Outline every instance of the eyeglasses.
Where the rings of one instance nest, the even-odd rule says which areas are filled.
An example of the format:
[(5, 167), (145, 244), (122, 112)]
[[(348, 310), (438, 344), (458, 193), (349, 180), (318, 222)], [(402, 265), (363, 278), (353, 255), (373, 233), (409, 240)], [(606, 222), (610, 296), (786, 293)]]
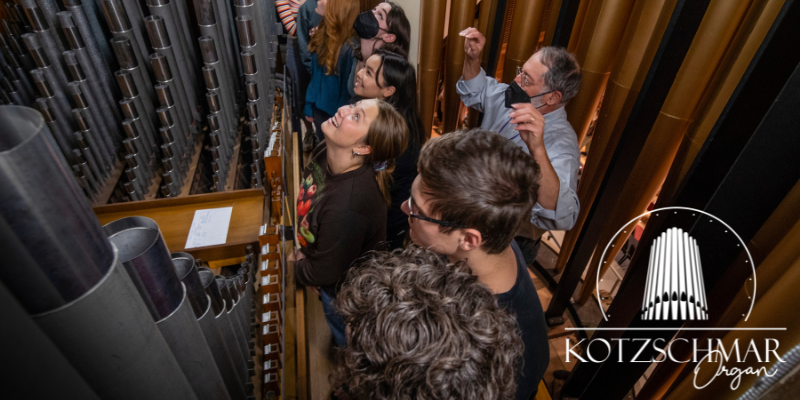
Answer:
[[(521, 87), (526, 87), (530, 85), (530, 83), (528, 79), (528, 74), (519, 66), (517, 66), (516, 69), (517, 76), (522, 76), (522, 83)], [(531, 98), (534, 98), (542, 96), (556, 91), (554, 90), (550, 90), (545, 92), (537, 94), (538, 95), (531, 96)]]
[(415, 213), (412, 208), (413, 204), (411, 196), (409, 197), (408, 202), (409, 215), (414, 218), (438, 224), (445, 227), (449, 227), (461, 229), (465, 229), (468, 227), (453, 222), (445, 221), (431, 218), (420, 215)]
[(529, 86), (528, 75), (522, 70), (521, 66), (517, 66), (516, 69), (516, 76), (518, 76), (522, 75), (522, 86)]

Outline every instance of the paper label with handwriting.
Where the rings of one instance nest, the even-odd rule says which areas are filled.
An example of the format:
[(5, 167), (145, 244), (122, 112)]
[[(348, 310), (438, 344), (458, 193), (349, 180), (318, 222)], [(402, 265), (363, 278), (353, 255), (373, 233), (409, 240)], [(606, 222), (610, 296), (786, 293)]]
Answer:
[(185, 247), (185, 249), (223, 244), (226, 242), (232, 211), (232, 207), (224, 207), (222, 208), (196, 210), (194, 216)]

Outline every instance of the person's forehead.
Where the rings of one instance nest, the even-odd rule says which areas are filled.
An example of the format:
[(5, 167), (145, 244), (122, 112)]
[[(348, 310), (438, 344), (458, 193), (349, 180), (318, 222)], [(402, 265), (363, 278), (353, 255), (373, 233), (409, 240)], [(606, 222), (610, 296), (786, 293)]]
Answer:
[(416, 207), (418, 211), (422, 212), (423, 214), (428, 215), (429, 205), (427, 204), (429, 199), (429, 195), (425, 193), (426, 191), (426, 187), (420, 175), (417, 175), (412, 185), (411, 192), (411, 196)]
[(367, 59), (366, 64), (366, 65), (374, 70), (380, 63), (381, 60), (379, 55), (372, 55)]
[(528, 76), (532, 78), (537, 79), (547, 71), (547, 67), (539, 60), (539, 54), (534, 54), (523, 64), (522, 69)]
[(391, 6), (389, 3), (383, 2), (381, 4), (380, 2), (376, 8), (381, 11), (385, 14), (389, 12), (391, 10)]
[(369, 99), (371, 100), (362, 100), (355, 104), (355, 112), (361, 112), (366, 118), (366, 122), (370, 122), (375, 119), (378, 113), (377, 104), (375, 100)]

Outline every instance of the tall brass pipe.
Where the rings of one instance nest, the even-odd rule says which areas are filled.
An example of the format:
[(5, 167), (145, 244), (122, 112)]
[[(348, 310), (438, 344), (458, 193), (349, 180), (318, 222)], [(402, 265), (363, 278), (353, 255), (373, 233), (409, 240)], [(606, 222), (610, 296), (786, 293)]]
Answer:
[(589, 6), (591, 0), (584, 0), (580, 1), (573, 26), (571, 31), (570, 38), (567, 46), (567, 50), (572, 53), (575, 53), (577, 51), (579, 40), (584, 23), (586, 19)]
[[(800, 208), (800, 183), (797, 183), (747, 245), (758, 271), (757, 284), (758, 294), (769, 290), (793, 262), (800, 257), (800, 223), (796, 210)], [(694, 368), (687, 363), (661, 362), (655, 369), (636, 398), (643, 400), (651, 399), (655, 400), (664, 398), (668, 389), (687, 367)], [(723, 313), (715, 325), (724, 327), (733, 326), (749, 308), (748, 296), (752, 293), (752, 287), (748, 286), (739, 289), (732, 302)], [(697, 339), (699, 343), (707, 343), (707, 339), (717, 339), (720, 332), (707, 332)], [(687, 360), (689, 351), (684, 351), (683, 354), (674, 354), (674, 360)], [(690, 332), (684, 331), (679, 336), (689, 336)]]
[(578, 188), (578, 193), (581, 209), (575, 226), (566, 233), (555, 269), (555, 273), (561, 273), (566, 265), (601, 184), (604, 175), (643, 83), (655, 53), (671, 16), (676, 0), (650, 0), (636, 3), (621, 43), (620, 48), (600, 112), (591, 145)]
[[(694, 112), (700, 103), (702, 96), (718, 67), (741, 22), (750, 6), (751, 1), (732, 2), (724, 0), (712, 0), (674, 82), (641, 152), (622, 191), (618, 195), (620, 200), (608, 219), (598, 242), (598, 246), (604, 246), (614, 239), (613, 248), (618, 249), (628, 239), (629, 233), (615, 236), (617, 230), (637, 215), (641, 214), (656, 194), (664, 181)], [(599, 265), (604, 266), (600, 270), (601, 277), (614, 260), (617, 252), (607, 252), (605, 259), (600, 259), (599, 254), (595, 254), (589, 264), (588, 276), (595, 276)], [(593, 279), (587, 279), (582, 287), (579, 302), (584, 305), (596, 288)]]
[(605, 90), (627, 22), (633, 8), (634, 0), (595, 0), (589, 5), (588, 17), (581, 31), (576, 57), (582, 68), (582, 79), (580, 91), (570, 102), (566, 107), (568, 119), (578, 136), (578, 143), (582, 143)]
[(503, 65), (503, 82), (511, 82), (516, 75), (516, 68), (522, 66), (530, 57), (534, 53), (539, 40), (545, 8), (546, 0), (528, 0), (526, 1), (518, 1), (515, 6), (514, 14), (511, 25), (511, 30)]
[[(747, 321), (741, 319), (734, 327), (746, 330), (729, 332), (721, 341), (724, 349), (732, 349), (735, 340), (741, 343), (750, 343), (751, 339), (760, 344), (766, 338), (776, 339), (780, 345), (778, 352), (779, 356), (800, 342), (800, 318), (787, 318), (785, 313), (778, 311), (800, 302), (800, 291), (796, 290), (800, 282), (800, 258), (795, 258), (790, 266), (769, 290), (765, 292), (756, 303)], [(688, 375), (666, 399), (679, 399), (683, 400), (708, 399), (708, 393), (726, 393), (729, 398), (738, 398), (753, 385), (757, 376), (753, 374), (742, 374), (737, 390), (732, 390), (730, 379), (713, 378), (718, 369), (708, 363), (705, 368), (700, 368), (697, 375), (697, 382), (701, 384), (709, 383), (703, 390), (697, 390), (693, 383), (695, 378), (694, 374)], [(753, 361), (760, 361), (753, 356), (743, 359), (744, 363), (736, 363), (736, 367), (743, 371), (749, 367), (755, 370), (763, 366), (768, 366), (778, 361), (771, 357), (768, 364)], [(759, 331), (745, 329), (755, 327), (776, 327), (787, 328), (784, 330), (772, 331), (767, 334)]]
[(444, 118), (443, 125), (445, 133), (455, 130), (459, 118), (460, 98), (456, 92), (456, 85), (462, 74), (465, 55), (464, 46), (465, 39), (458, 33), (467, 28), (473, 26), (475, 10), (475, 0), (451, 0), (450, 16), (448, 24), (447, 46), (444, 79)]
[(481, 55), (481, 67), (486, 71), (488, 67), (490, 52), (488, 46), (492, 41), (496, 15), (497, 11), (497, 0), (482, 0), (479, 13), (478, 23), (476, 27), (485, 37), (487, 45)]
[(438, 91), (438, 82), (440, 71), (445, 17), (447, 0), (422, 0), (422, 5), (420, 33), (419, 54), (417, 91), (421, 117), (425, 128), (426, 136), (430, 136), (432, 128), (435, 102)]
[(707, 95), (710, 100), (706, 102), (706, 106), (698, 112), (686, 134), (669, 174), (662, 187), (660, 197), (670, 198), (688, 171), (735, 89), (738, 85), (740, 80), (767, 34), (783, 4), (785, 0), (766, 0), (756, 2), (752, 8), (724, 59), (718, 79), (712, 90)]
[(550, 0), (548, 9), (546, 11), (547, 16), (546, 21), (546, 25), (544, 29), (545, 34), (543, 42), (543, 46), (548, 46), (552, 45), (552, 42), (555, 31), (557, 25), (561, 7), (562, 5), (562, 0)]

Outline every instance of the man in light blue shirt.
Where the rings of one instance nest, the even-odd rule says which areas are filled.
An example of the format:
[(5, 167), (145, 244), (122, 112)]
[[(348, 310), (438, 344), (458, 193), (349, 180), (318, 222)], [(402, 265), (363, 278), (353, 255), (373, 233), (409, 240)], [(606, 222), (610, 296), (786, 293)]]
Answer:
[[(578, 172), (580, 168), (580, 152), (576, 134), (568, 121), (564, 105), (577, 94), (581, 78), (580, 67), (572, 54), (561, 48), (544, 47), (530, 57), (524, 65), (517, 70), (518, 74), (511, 84), (498, 83), (494, 78), (487, 77), (485, 72), (480, 66), (480, 54), (485, 43), (483, 35), (476, 28), (468, 28), (460, 33), (465, 37), (465, 59), (462, 76), (457, 85), (457, 91), (465, 105), (484, 113), (482, 128), (496, 132), (511, 140), (532, 156), (540, 167), (541, 177), (539, 182), (538, 201), (532, 210), (531, 225), (525, 225), (518, 235), (530, 239), (526, 244), (523, 238), (517, 238), (521, 245), (527, 244), (526, 261), (530, 263), (535, 259), (541, 234), (547, 230), (567, 230), (572, 228), (577, 219), (580, 208), (578, 197), (576, 193)], [(513, 107), (506, 107), (507, 96)]]

